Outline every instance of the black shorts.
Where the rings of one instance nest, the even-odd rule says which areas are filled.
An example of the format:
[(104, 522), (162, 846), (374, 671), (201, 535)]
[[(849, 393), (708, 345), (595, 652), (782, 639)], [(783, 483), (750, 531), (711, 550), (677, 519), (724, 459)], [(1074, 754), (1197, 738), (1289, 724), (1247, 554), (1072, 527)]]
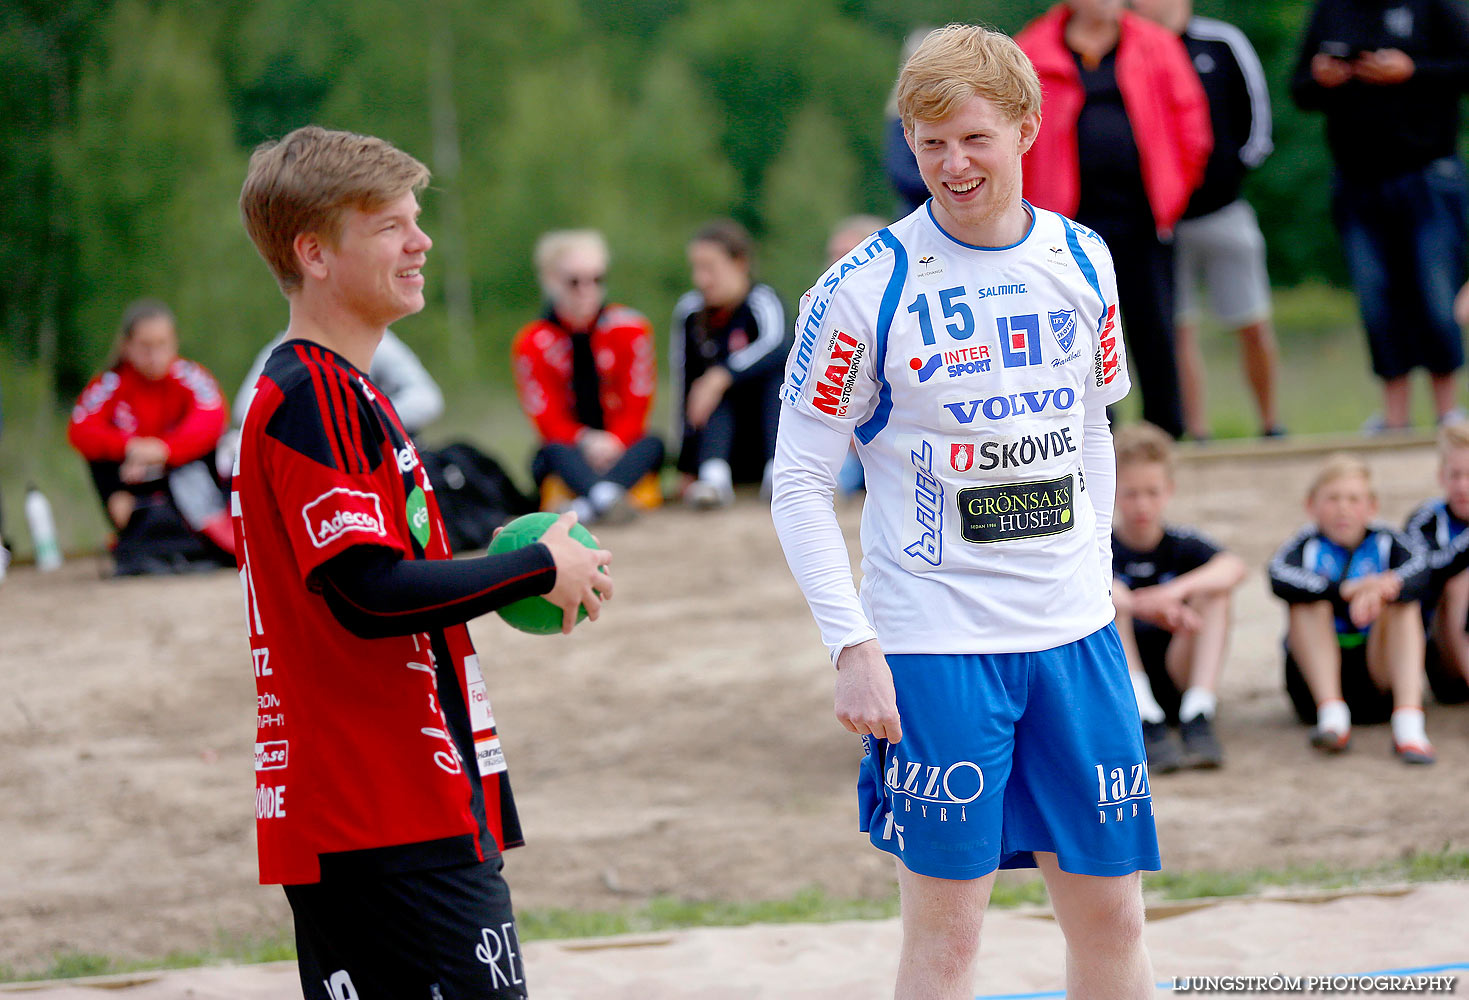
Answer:
[[(1343, 699), (1347, 705), (1354, 723), (1379, 723), (1389, 720), (1393, 707), (1392, 691), (1379, 688), (1371, 676), (1367, 664), (1365, 642), (1358, 645), (1341, 647), (1341, 686)], [(1299, 720), (1309, 726), (1317, 723), (1317, 707), (1314, 699), (1294, 657), (1287, 648), (1285, 656), (1285, 687)]]
[(1183, 693), (1168, 672), (1166, 662), (1167, 650), (1174, 636), (1166, 629), (1140, 621), (1134, 620), (1134, 633), (1141, 661), (1155, 699), (1164, 712), (1167, 724), (1178, 725)]
[(1425, 650), (1425, 668), (1429, 686), (1437, 702), (1444, 705), (1461, 704), (1469, 700), (1469, 683), (1446, 663), (1437, 643), (1430, 637)]
[(392, 875), (378, 875), (283, 887), (294, 914), (301, 983), (305, 1000), (508, 1000), (526, 997), (525, 975), (508, 890), (500, 871), (503, 859), (497, 855), (488, 861), (471, 865)]

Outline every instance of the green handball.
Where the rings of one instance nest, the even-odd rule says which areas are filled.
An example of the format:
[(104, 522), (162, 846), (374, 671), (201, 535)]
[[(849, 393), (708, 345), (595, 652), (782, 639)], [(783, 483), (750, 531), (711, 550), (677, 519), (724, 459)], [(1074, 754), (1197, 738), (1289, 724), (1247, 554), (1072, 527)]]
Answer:
[[(561, 631), (563, 615), (561, 609), (539, 595), (524, 598), (499, 608), (497, 612), (507, 624), (520, 631), (538, 635), (556, 634)], [(536, 543), (557, 519), (559, 515), (553, 512), (538, 512), (521, 516), (508, 523), (492, 541), (488, 549), (489, 555), (502, 554)], [(570, 537), (591, 549), (599, 548), (597, 542), (584, 526), (578, 523), (571, 528)], [(578, 610), (577, 623), (587, 618), (587, 610), (583, 604)]]

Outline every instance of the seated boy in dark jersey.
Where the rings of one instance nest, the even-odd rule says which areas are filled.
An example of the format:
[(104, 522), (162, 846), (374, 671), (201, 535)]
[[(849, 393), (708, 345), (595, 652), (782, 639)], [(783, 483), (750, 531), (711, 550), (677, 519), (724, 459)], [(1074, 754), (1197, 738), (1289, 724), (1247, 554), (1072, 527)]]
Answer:
[(1469, 701), (1469, 570), (1469, 477), (1469, 423), (1445, 425), (1438, 434), (1439, 456), (1438, 478), (1444, 496), (1423, 502), (1409, 517), (1404, 530), (1410, 541), (1423, 551), (1429, 565), (1429, 579), (1420, 601), (1428, 640), (1425, 658), (1427, 680), (1437, 700), (1445, 705)]
[(1431, 764), (1436, 757), (1425, 731), (1422, 703), (1424, 638), (1417, 602), (1428, 578), (1426, 558), (1393, 528), (1374, 520), (1378, 509), (1368, 467), (1355, 456), (1339, 454), (1329, 457), (1312, 481), (1305, 505), (1311, 521), (1277, 551), (1268, 567), (1273, 591), (1289, 605), (1285, 686), (1301, 722), (1314, 724), (1310, 744), (1326, 753), (1339, 753), (1349, 746), (1352, 720), (1377, 723), (1391, 718), (1394, 752), (1409, 764)]
[[(1143, 727), (1149, 770), (1164, 774), (1182, 767), (1218, 768), (1223, 762), (1222, 749), (1213, 730), (1217, 684), (1226, 653), (1230, 615), (1230, 594), (1245, 576), (1245, 563), (1189, 528), (1164, 524), (1163, 516), (1174, 491), (1171, 439), (1160, 429), (1145, 423), (1125, 427), (1115, 434), (1118, 479), (1112, 539), (1116, 624), (1128, 661)], [(1170, 724), (1179, 726), (1180, 737), (1172, 735)]]

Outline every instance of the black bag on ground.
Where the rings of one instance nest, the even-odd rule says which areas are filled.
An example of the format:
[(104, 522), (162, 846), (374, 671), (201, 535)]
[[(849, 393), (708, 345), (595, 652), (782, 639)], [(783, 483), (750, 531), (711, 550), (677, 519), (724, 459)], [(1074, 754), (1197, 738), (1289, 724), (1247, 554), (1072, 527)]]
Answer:
[(113, 552), (115, 576), (166, 575), (213, 570), (225, 565), (233, 565), (233, 560), (192, 530), (167, 492), (161, 491), (138, 496), (134, 510), (126, 526), (118, 534)]
[(451, 549), (455, 554), (474, 549), (482, 549), (488, 545), (494, 529), (521, 515), (538, 510), (537, 500), (521, 492), (499, 463), (471, 444), (458, 442), (436, 450), (419, 446), (417, 450), (435, 492), (439, 508), (445, 523)]

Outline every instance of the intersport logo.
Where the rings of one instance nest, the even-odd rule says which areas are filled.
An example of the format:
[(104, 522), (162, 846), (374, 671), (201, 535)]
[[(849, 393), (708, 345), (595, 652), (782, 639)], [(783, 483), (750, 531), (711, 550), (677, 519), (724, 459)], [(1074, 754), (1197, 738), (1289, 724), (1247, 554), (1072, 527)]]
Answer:
[(322, 548), (349, 532), (358, 531), (380, 536), (386, 536), (385, 523), (381, 510), (379, 497), (375, 494), (338, 487), (323, 494), (303, 507), (302, 514), (310, 538), (315, 547)]

